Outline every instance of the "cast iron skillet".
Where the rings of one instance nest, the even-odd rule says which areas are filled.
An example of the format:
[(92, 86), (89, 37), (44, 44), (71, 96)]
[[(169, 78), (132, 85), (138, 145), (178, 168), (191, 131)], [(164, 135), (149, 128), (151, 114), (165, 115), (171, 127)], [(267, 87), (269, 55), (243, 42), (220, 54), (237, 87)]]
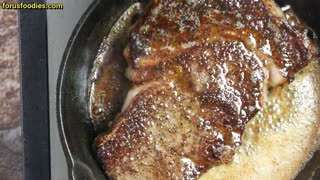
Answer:
[[(89, 98), (88, 93), (88, 81), (94, 59), (104, 36), (107, 35), (112, 26), (124, 11), (137, 0), (97, 0), (92, 3), (81, 18), (72, 34), (66, 49), (64, 55), (60, 69), (60, 73), (58, 81), (57, 94), (58, 121), (61, 140), (67, 160), (68, 167), (69, 179), (107, 179), (95, 158), (92, 151), (92, 146), (95, 135), (89, 116), (88, 104)], [(289, 2), (298, 15), (306, 21), (308, 25), (312, 27), (320, 35), (320, 21), (316, 20), (320, 17), (320, 0), (279, 0), (279, 5), (284, 5)], [(320, 153), (317, 152), (302, 172), (298, 175), (296, 179), (309, 179), (314, 171), (313, 179), (319, 179), (320, 175)], [(141, 0), (145, 3), (149, 0)]]

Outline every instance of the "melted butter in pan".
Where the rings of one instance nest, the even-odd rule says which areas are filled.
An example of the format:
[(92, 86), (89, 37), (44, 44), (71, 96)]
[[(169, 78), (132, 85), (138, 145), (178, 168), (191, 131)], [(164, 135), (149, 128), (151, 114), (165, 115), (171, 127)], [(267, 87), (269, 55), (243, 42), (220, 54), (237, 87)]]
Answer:
[(290, 84), (284, 87), (279, 87), (270, 92), (267, 97), (266, 102), (261, 111), (247, 124), (243, 139), (243, 143), (238, 149), (232, 161), (228, 164), (214, 167), (201, 177), (201, 179), (289, 179), (294, 178), (304, 165), (312, 156), (315, 151), (319, 149), (320, 129), (320, 101), (319, 97), (320, 87), (320, 66), (318, 60), (314, 60), (300, 73), (296, 76), (296, 80)]
[(96, 133), (100, 133), (105, 131), (110, 127), (118, 112), (120, 112), (122, 106), (130, 85), (130, 82), (125, 78), (124, 73), (127, 66), (126, 62), (123, 56), (123, 50), (128, 41), (128, 30), (132, 25), (136, 14), (139, 14), (142, 10), (142, 5), (139, 3), (135, 3), (129, 7), (112, 27), (109, 33), (103, 40), (93, 63), (93, 67), (91, 72), (89, 86), (89, 94), (90, 98), (89, 103), (90, 117), (95, 129)]

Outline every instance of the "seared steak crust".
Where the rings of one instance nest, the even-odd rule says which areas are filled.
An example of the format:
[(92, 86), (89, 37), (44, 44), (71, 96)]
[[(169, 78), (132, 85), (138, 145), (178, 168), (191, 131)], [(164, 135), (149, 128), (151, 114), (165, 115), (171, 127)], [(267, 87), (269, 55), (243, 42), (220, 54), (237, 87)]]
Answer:
[[(177, 179), (196, 177), (203, 171), (216, 164), (228, 162), (232, 156), (236, 147), (240, 145), (242, 135), (246, 122), (255, 115), (260, 105), (264, 76), (260, 60), (247, 50), (241, 42), (217, 42), (206, 46), (197, 46), (173, 59), (171, 64), (164, 65), (156, 71), (161, 74), (154, 76), (165, 76), (162, 80), (150, 83), (133, 98), (128, 106), (117, 119), (117, 123), (111, 132), (97, 139), (98, 150), (97, 154), (103, 163), (110, 177), (125, 178), (133, 178), (144, 177), (149, 178), (160, 177)], [(256, 74), (255, 78), (251, 74)]]
[(138, 72), (132, 76), (128, 77), (134, 82), (140, 83), (145, 81), (145, 78), (151, 78), (145, 73), (145, 69), (156, 66), (160, 63), (171, 59), (192, 46), (227, 39), (242, 41), (249, 48), (262, 56), (266, 59), (271, 59), (278, 67), (285, 78), (292, 80), (295, 73), (307, 65), (315, 50), (314, 45), (308, 39), (306, 35), (307, 32), (289, 25), (281, 11), (271, 0), (185, 0), (155, 0), (145, 15), (131, 34), (130, 43), (128, 48), (129, 54), (128, 60), (132, 71)]
[(111, 131), (98, 137), (95, 145), (98, 157), (107, 175), (112, 179), (191, 179), (198, 178), (202, 172), (215, 165), (229, 162), (234, 154), (234, 149), (241, 144), (241, 138), (246, 124), (261, 108), (264, 96), (267, 88), (292, 80), (295, 73), (305, 66), (313, 56), (317, 55), (317, 48), (307, 37), (305, 32), (289, 25), (281, 12), (271, 0), (155, 0), (130, 35), (130, 42), (125, 52), (129, 65), (127, 76), (134, 84), (127, 97), (126, 102)]

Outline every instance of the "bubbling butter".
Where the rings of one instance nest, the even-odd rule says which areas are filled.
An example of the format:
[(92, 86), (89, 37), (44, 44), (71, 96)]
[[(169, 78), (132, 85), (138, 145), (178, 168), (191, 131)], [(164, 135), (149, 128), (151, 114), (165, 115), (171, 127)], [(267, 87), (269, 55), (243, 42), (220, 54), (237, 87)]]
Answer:
[(262, 110), (247, 124), (246, 129), (244, 133), (242, 145), (238, 148), (232, 161), (227, 164), (213, 167), (200, 177), (201, 180), (210, 179), (246, 179), (257, 179), (261, 180), (266, 179), (293, 179), (310, 159), (315, 151), (319, 149), (320, 140), (320, 117), (319, 119), (320, 109), (320, 66), (318, 60), (313, 60), (306, 68), (296, 75), (295, 81), (288, 85), (281, 87), (277, 87), (269, 92)]

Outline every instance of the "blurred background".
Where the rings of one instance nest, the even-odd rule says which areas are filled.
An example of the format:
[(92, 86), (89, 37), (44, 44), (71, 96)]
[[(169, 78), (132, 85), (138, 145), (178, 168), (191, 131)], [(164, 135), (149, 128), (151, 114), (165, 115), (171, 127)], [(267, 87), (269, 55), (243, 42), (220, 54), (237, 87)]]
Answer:
[[(20, 117), (20, 93), (19, 70), (19, 45), (18, 22), (18, 10), (5, 10), (0, 7), (0, 180), (18, 180), (22, 179), (22, 159), (23, 155), (22, 150), (21, 124)], [(16, 0), (0, 0), (0, 5), (4, 2), (11, 3), (16, 2)]]

